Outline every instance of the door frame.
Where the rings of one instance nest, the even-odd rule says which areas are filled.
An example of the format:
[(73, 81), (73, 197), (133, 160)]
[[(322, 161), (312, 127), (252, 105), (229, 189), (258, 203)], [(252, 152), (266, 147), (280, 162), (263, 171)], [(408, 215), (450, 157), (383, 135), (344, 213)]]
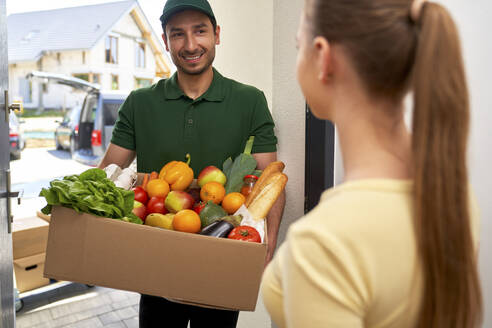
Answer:
[(335, 158), (335, 126), (329, 121), (319, 119), (314, 116), (306, 104), (305, 146), (305, 192), (304, 213), (308, 212), (318, 204), (321, 195), (323, 191), (334, 186)]
[(10, 201), (9, 188), (10, 180), (9, 176), (10, 162), (10, 150), (9, 131), (8, 127), (9, 121), (6, 115), (6, 109), (10, 104), (5, 96), (5, 92), (8, 88), (8, 43), (6, 11), (6, 0), (0, 0), (0, 196), (0, 227), (0, 328), (13, 328), (15, 324), (13, 273), (12, 236), (11, 229), (9, 207)]

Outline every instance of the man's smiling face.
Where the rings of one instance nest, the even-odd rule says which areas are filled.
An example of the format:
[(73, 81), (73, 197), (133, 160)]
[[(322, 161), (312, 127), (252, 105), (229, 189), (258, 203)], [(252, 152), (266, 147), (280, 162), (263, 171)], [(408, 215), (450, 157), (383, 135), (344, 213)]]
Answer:
[(218, 25), (215, 31), (209, 17), (198, 11), (186, 10), (176, 14), (167, 22), (163, 36), (166, 48), (170, 52), (173, 62), (176, 66), (179, 72), (191, 75), (197, 75), (201, 74), (211, 67), (215, 57), (215, 46), (220, 44), (220, 29)]

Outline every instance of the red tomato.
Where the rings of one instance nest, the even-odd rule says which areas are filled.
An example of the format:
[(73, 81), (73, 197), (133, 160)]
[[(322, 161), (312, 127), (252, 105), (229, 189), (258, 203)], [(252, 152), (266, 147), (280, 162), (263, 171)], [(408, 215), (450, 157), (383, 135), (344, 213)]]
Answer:
[(148, 195), (146, 191), (140, 186), (138, 186), (132, 189), (134, 191), (135, 195), (135, 200), (140, 202), (145, 205), (147, 204), (148, 200)]
[(206, 202), (198, 202), (194, 204), (193, 210), (198, 214), (200, 214), (201, 210), (206, 206)]
[(165, 200), (163, 197), (155, 196), (151, 197), (147, 204), (147, 214), (154, 213), (159, 213), (164, 214), (168, 213), (167, 209), (165, 207)]
[(229, 233), (228, 238), (233, 239), (251, 242), (256, 242), (260, 243), (261, 242), (261, 238), (259, 233), (254, 227), (248, 226), (239, 226), (235, 228)]

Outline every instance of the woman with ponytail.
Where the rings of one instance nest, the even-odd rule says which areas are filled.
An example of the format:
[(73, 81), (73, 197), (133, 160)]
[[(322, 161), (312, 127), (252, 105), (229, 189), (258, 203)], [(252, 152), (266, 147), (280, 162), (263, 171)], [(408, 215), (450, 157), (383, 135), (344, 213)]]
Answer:
[[(482, 301), (477, 267), (478, 223), (477, 209), (470, 193), (466, 164), (469, 117), (469, 102), (460, 45), (455, 25), (447, 10), (437, 3), (418, 0), (306, 0), (297, 36), (298, 47), (297, 74), (299, 83), (313, 114), (319, 118), (333, 121), (337, 128), (344, 162), (344, 183), (325, 192), (316, 208), (290, 227), (286, 240), (264, 272), (262, 287), (264, 302), (274, 321), (280, 328), (361, 327), (480, 328), (482, 316)], [(404, 121), (404, 96), (414, 95), (411, 128)]]

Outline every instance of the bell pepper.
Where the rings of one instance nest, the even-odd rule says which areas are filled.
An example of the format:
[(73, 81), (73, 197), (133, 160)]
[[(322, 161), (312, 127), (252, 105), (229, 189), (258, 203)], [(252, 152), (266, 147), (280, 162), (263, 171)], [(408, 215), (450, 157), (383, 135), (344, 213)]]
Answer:
[(166, 164), (161, 170), (159, 174), (159, 178), (165, 180), (170, 186), (170, 190), (183, 191), (188, 188), (193, 180), (194, 176), (193, 170), (189, 166), (191, 158), (189, 154), (187, 154), (188, 162), (172, 161)]

